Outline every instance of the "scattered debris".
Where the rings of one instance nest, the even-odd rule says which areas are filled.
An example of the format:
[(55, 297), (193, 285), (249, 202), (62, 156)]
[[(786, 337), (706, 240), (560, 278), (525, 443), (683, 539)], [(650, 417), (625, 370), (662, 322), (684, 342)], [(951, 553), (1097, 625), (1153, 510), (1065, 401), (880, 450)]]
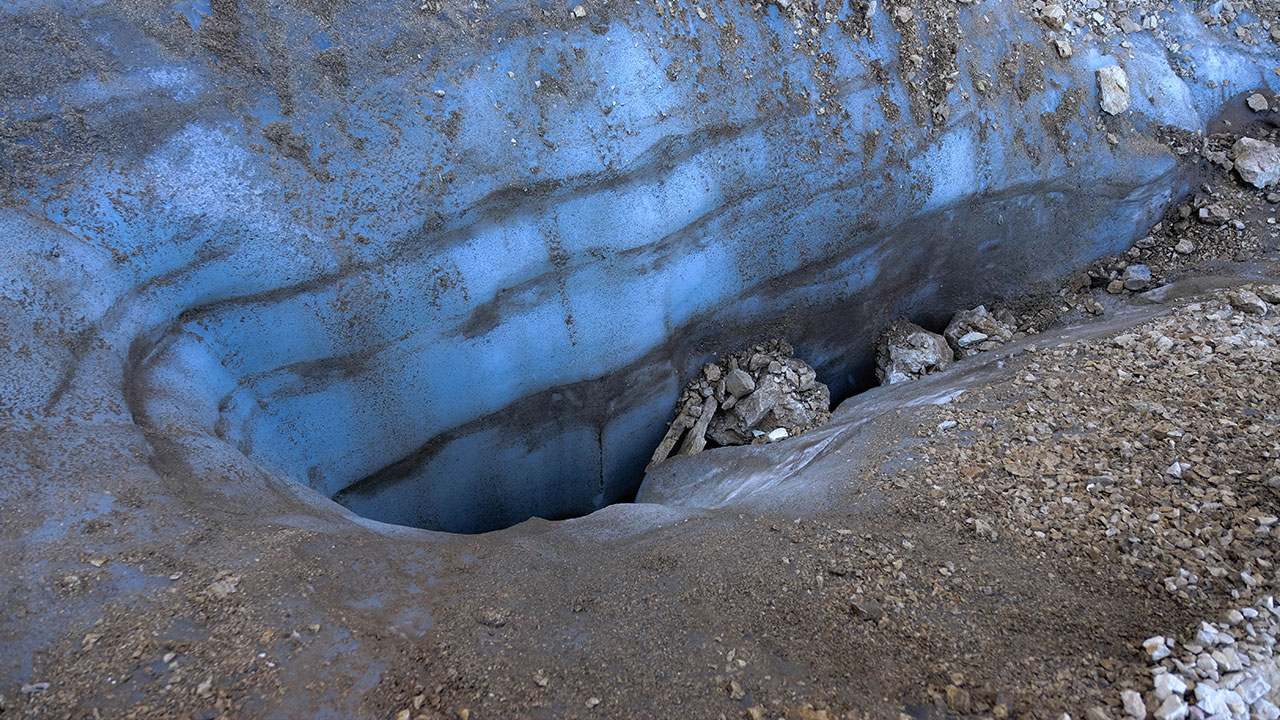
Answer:
[(215, 580), (207, 586), (206, 593), (211, 597), (221, 600), (236, 592), (240, 577), (231, 573), (230, 571), (221, 571)]
[(1202, 621), (1194, 637), (1183, 644), (1181, 653), (1171, 652), (1178, 646), (1173, 639), (1159, 638), (1163, 652), (1152, 656), (1151, 672), (1153, 680), (1145, 702), (1138, 691), (1126, 690), (1121, 693), (1121, 703), (1129, 717), (1145, 718), (1149, 708), (1157, 720), (1172, 720), (1176, 718), (1252, 718), (1256, 720), (1276, 720), (1280, 715), (1276, 702), (1280, 697), (1280, 667), (1274, 654), (1274, 646), (1280, 633), (1280, 611), (1271, 595), (1265, 595), (1256, 605), (1228, 611), (1224, 622), (1214, 623)]
[(677, 404), (677, 415), (652, 457), (650, 466), (668, 458), (683, 436), (678, 453), (692, 456), (705, 449), (709, 441), (718, 446), (726, 446), (775, 442), (824, 424), (830, 417), (830, 394), (827, 386), (817, 381), (815, 369), (793, 356), (793, 349), (786, 341), (774, 340), (728, 356), (720, 364), (710, 363), (704, 366), (698, 376), (686, 385)]

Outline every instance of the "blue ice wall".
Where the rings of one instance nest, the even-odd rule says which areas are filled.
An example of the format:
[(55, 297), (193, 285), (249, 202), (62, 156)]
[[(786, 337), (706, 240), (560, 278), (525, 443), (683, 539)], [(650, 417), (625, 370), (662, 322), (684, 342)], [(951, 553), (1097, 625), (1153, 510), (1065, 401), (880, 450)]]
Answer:
[[(219, 442), (376, 520), (451, 530), (491, 529), (527, 518), (576, 515), (633, 494), (681, 384), (707, 358), (769, 336), (787, 336), (838, 394), (852, 388), (878, 328), (901, 313), (936, 321), (959, 306), (1023, 292), (1132, 241), (1185, 184), (1172, 153), (1155, 136), (1164, 125), (1197, 132), (1232, 94), (1276, 82), (1268, 48), (1241, 46), (1177, 6), (1162, 26), (1190, 49), (1177, 56), (1150, 33), (1081, 43), (1068, 61), (1049, 50), (1044, 27), (999, 1), (920, 11), (903, 23), (873, 2), (796, 3), (791, 9), (737, 2), (590, 2), (579, 20), (563, 2), (432, 3), (185, 1), (169, 3), (16, 2), (4, 8), (6, 67), (0, 161), (4, 329), (12, 355), (3, 366), (5, 422), (29, 424), (71, 407), (104, 423), (135, 422), (192, 453)], [(1093, 69), (1119, 61), (1134, 85), (1132, 111), (1100, 118)]]

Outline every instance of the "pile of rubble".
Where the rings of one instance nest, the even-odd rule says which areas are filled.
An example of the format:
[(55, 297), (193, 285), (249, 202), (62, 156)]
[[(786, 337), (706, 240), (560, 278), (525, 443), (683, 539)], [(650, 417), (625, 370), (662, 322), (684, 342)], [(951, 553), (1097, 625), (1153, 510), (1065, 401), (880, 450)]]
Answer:
[(709, 363), (686, 385), (677, 403), (677, 416), (651, 458), (651, 466), (669, 457), (679, 442), (679, 455), (692, 455), (701, 452), (710, 442), (717, 446), (756, 444), (776, 441), (822, 425), (830, 419), (830, 394), (826, 385), (817, 381), (814, 368), (793, 356), (793, 348), (785, 341), (773, 340), (727, 356), (719, 364)]
[(1280, 609), (1275, 606), (1273, 596), (1268, 595), (1255, 605), (1227, 611), (1223, 623), (1202, 622), (1194, 638), (1179, 647), (1173, 638), (1153, 636), (1142, 644), (1151, 661), (1152, 688), (1144, 695), (1134, 690), (1121, 691), (1121, 702), (1125, 717), (1145, 720), (1149, 715), (1157, 720), (1180, 720), (1188, 717), (1275, 720), (1280, 717), (1280, 668), (1273, 648), (1280, 633)]
[(941, 335), (929, 331), (903, 318), (891, 323), (881, 335), (877, 345), (877, 377), (882, 385), (895, 384), (944, 370), (956, 360), (998, 348), (1013, 338), (1016, 321), (1007, 310), (1002, 310), (998, 317), (982, 305), (971, 309), (957, 312)]

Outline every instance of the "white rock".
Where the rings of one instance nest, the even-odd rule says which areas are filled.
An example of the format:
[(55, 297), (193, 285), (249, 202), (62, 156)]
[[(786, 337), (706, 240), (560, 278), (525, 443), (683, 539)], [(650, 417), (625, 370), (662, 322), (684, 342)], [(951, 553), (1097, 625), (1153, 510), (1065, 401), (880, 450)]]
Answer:
[(1152, 661), (1156, 662), (1168, 657), (1171, 654), (1165, 643), (1165, 638), (1162, 636), (1155, 636), (1143, 641), (1142, 646), (1149, 655)]
[(1267, 699), (1263, 698), (1255, 702), (1252, 707), (1252, 718), (1256, 718), (1256, 720), (1277, 720), (1280, 716), (1280, 709), (1273, 703)]
[(1155, 677), (1155, 692), (1157, 699), (1164, 700), (1173, 695), (1180, 695), (1186, 692), (1187, 686), (1184, 680), (1174, 673), (1163, 673)]
[(1063, 7), (1057, 4), (1052, 4), (1045, 7), (1041, 12), (1040, 17), (1043, 23), (1052, 29), (1060, 29), (1064, 26), (1066, 18), (1066, 13)]
[(1130, 91), (1127, 76), (1124, 70), (1117, 65), (1112, 65), (1099, 68), (1095, 71), (1100, 93), (1100, 106), (1103, 111), (1112, 115), (1120, 114), (1129, 108), (1130, 102)]
[(766, 436), (770, 442), (775, 442), (788, 437), (788, 433), (785, 428), (779, 427), (769, 432)]
[(1136, 720), (1145, 720), (1147, 714), (1147, 710), (1144, 702), (1141, 696), (1138, 692), (1131, 690), (1126, 690), (1121, 692), (1122, 707), (1126, 715)]
[(1265, 696), (1271, 689), (1271, 685), (1261, 678), (1257, 677), (1247, 677), (1235, 687), (1235, 690), (1246, 703), (1252, 705)]
[[(1218, 665), (1214, 658), (1207, 653), (1202, 653), (1197, 658), (1195, 665), (1196, 671), (1199, 677), (1214, 680), (1218, 680)], [(1199, 687), (1197, 687), (1197, 692), (1199, 691)], [(1207, 712), (1213, 712), (1206, 710)]]
[(1256, 112), (1263, 112), (1269, 109), (1269, 104), (1265, 96), (1260, 93), (1252, 93), (1247, 99), (1247, 104), (1250, 109)]
[(882, 334), (877, 345), (877, 376), (882, 385), (890, 385), (906, 381), (944, 370), (954, 362), (953, 350), (942, 336), (928, 331), (903, 319), (890, 324)]
[(1270, 143), (1246, 137), (1242, 137), (1237, 140), (1232, 149), (1235, 156), (1235, 168), (1242, 180), (1260, 189), (1275, 185), (1280, 179), (1280, 149)]
[(1223, 691), (1222, 696), (1226, 702), (1229, 713), (1234, 716), (1245, 715), (1248, 711), (1248, 706), (1236, 691)]
[(956, 352), (957, 357), (970, 356), (979, 352), (973, 347), (990, 339), (997, 344), (1007, 342), (1012, 339), (1013, 329), (999, 320), (982, 305), (973, 308), (956, 312), (943, 332), (943, 336)]
[(1206, 683), (1200, 683), (1196, 689), (1196, 695), (1197, 701), (1196, 705), (1208, 715), (1213, 715), (1229, 711), (1225, 697), (1226, 691), (1209, 687)]
[(1241, 670), (1243, 666), (1236, 650), (1232, 648), (1225, 648), (1213, 653), (1213, 658), (1220, 669), (1224, 672), (1237, 672)]
[(1155, 720), (1183, 720), (1187, 717), (1189, 709), (1187, 704), (1178, 695), (1169, 695), (1164, 700), (1154, 713)]
[(1200, 629), (1197, 633), (1196, 640), (1207, 649), (1219, 644), (1219, 635), (1216, 629), (1211, 624), (1202, 621)]
[(1195, 251), (1196, 247), (1193, 241), (1184, 237), (1175, 245), (1175, 251), (1184, 255), (1189, 254)]

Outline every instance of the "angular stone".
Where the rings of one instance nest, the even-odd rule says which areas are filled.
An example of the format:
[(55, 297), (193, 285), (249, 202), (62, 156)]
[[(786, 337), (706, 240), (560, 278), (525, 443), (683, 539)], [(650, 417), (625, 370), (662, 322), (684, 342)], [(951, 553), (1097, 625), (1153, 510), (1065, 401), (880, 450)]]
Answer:
[(877, 377), (882, 385), (895, 384), (944, 370), (954, 361), (953, 352), (943, 336), (927, 331), (903, 318), (893, 322), (882, 334), (877, 345)]
[(708, 397), (702, 407), (700, 415), (683, 442), (679, 451), (680, 455), (694, 455), (705, 449), (706, 443), (705, 433), (709, 424), (713, 418), (718, 405), (717, 400), (713, 397)]
[(1137, 264), (1128, 266), (1121, 277), (1125, 289), (1136, 292), (1144, 289), (1150, 285), (1151, 281), (1151, 273), (1148, 266)]
[(1009, 341), (1012, 337), (1013, 331), (1009, 325), (1000, 321), (989, 311), (982, 304), (972, 309), (959, 311), (955, 314), (944, 331), (943, 336), (955, 352), (957, 357), (971, 356), (977, 352), (976, 346), (985, 341), (990, 341), (998, 345)]
[(1100, 106), (1103, 111), (1112, 115), (1120, 114), (1129, 108), (1130, 102), (1130, 91), (1126, 73), (1123, 69), (1116, 65), (1101, 67), (1096, 70), (1097, 81), (1100, 92)]
[(1267, 314), (1270, 306), (1258, 295), (1245, 288), (1236, 288), (1227, 292), (1226, 296), (1232, 307), (1247, 313), (1261, 316)]
[(1122, 706), (1126, 716), (1133, 718), (1135, 720), (1146, 720), (1147, 708), (1141, 696), (1138, 692), (1131, 690), (1125, 690), (1120, 693)]
[(1242, 136), (1232, 147), (1235, 158), (1235, 169), (1242, 180), (1260, 189), (1275, 185), (1280, 179), (1280, 149), (1270, 143)]
[(1040, 18), (1044, 24), (1053, 29), (1062, 29), (1065, 23), (1066, 17), (1066, 12), (1062, 6), (1057, 4), (1052, 4), (1045, 7), (1040, 14)]
[(756, 386), (754, 380), (749, 373), (739, 368), (735, 368), (728, 373), (725, 378), (725, 388), (728, 393), (739, 398), (749, 395), (754, 391)]
[(1170, 672), (1161, 674), (1156, 676), (1154, 684), (1155, 693), (1157, 698), (1162, 700), (1172, 695), (1182, 695), (1187, 689), (1186, 683), (1182, 678), (1175, 674)]
[(1164, 636), (1154, 636), (1142, 642), (1142, 646), (1149, 656), (1152, 662), (1157, 662), (1169, 656), (1170, 652), (1166, 645)]
[(1189, 709), (1187, 703), (1182, 700), (1180, 696), (1176, 695), (1168, 695), (1154, 713), (1155, 720), (1184, 720), (1188, 715)]

